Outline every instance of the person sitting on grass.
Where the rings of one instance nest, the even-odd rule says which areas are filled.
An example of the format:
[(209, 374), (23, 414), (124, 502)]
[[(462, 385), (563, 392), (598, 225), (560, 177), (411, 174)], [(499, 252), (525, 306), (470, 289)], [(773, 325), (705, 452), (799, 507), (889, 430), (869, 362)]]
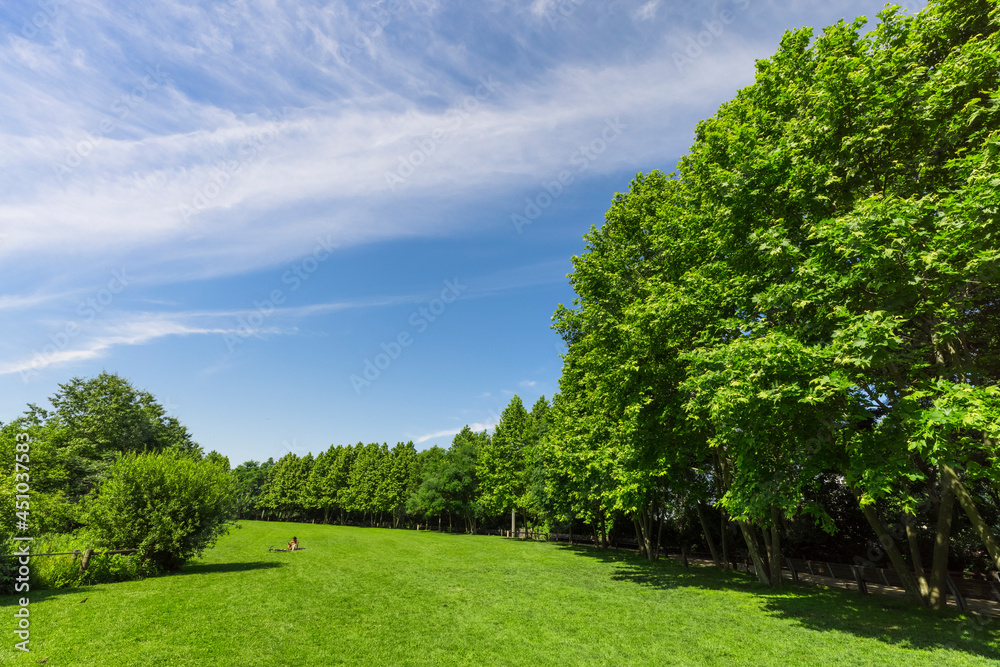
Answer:
[(298, 542), (296, 537), (293, 536), (292, 540), (288, 543), (288, 550), (295, 550), (299, 548)]

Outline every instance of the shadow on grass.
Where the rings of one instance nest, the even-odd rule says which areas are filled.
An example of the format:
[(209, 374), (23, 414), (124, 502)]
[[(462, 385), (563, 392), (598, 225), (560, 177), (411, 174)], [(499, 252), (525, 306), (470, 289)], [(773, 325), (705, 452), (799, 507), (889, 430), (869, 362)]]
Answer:
[[(179, 571), (160, 574), (146, 579), (156, 579), (166, 577), (197, 575), (205, 575), (284, 567), (284, 563), (269, 561), (258, 561), (256, 562), (244, 562), (209, 564), (191, 564), (183, 566)], [(82, 595), (99, 587), (108, 586), (138, 580), (126, 580), (122, 581), (97, 582), (80, 586), (57, 588), (50, 588), (32, 589), (30, 597), (33, 603), (60, 596), (81, 594)], [(23, 594), (0, 595), (0, 607), (7, 606), (14, 606)]]
[(562, 545), (561, 550), (614, 565), (612, 579), (664, 590), (687, 587), (721, 591), (743, 591), (761, 599), (764, 614), (794, 620), (803, 627), (817, 631), (838, 631), (908, 648), (956, 650), (994, 660), (1000, 659), (1000, 620), (948, 610), (941, 611), (917, 608), (901, 600), (875, 594), (860, 597), (855, 591), (786, 582), (780, 590), (764, 587), (751, 575), (696, 566), (688, 568), (668, 559), (652, 563), (632, 553), (586, 547)]
[(250, 570), (279, 568), (285, 566), (284, 562), (268, 561), (256, 561), (254, 562), (242, 562), (207, 564), (190, 564), (183, 566), (181, 570), (172, 574), (171, 576), (200, 575), (248, 571)]

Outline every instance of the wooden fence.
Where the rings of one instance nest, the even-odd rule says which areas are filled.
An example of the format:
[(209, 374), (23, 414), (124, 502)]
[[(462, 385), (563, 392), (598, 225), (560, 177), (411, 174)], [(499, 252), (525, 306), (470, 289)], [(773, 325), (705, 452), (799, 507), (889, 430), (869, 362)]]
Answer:
[(38, 554), (33, 553), (25, 554), (16, 554), (0, 555), (0, 558), (19, 558), (26, 557), (30, 558), (46, 556), (53, 556), (72, 555), (75, 561), (77, 557), (82, 556), (79, 569), (80, 573), (84, 571), (88, 568), (91, 558), (95, 555), (122, 554), (134, 553), (138, 551), (137, 549), (107, 550), (96, 554), (94, 549), (89, 548), (85, 550), (76, 550), (69, 552), (58, 552)]
[[(854, 582), (860, 594), (868, 594), (868, 583), (899, 588), (903, 588), (902, 582), (895, 570), (891, 569), (857, 565), (833, 564), (827, 562), (786, 558), (786, 569), (790, 571), (794, 581), (798, 582), (799, 573)], [(1000, 603), (1000, 573), (991, 570), (984, 578), (970, 577), (964, 573), (949, 572), (946, 580), (950, 593), (962, 611), (968, 611), (967, 598), (990, 600)]]

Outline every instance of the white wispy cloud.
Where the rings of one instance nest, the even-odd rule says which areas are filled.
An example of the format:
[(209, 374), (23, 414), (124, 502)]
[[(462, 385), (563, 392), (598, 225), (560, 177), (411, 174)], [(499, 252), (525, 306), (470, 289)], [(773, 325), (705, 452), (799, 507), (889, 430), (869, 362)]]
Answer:
[[(731, 2), (735, 19), (681, 69), (674, 58), (722, 7), (684, 4), (685, 22), (670, 22), (659, 0), (604, 4), (559, 0), (527, 0), (466, 4), (424, 1), (355, 5), (343, 3), (160, 3), (125, 13), (105, 0), (61, 4), (47, 25), (30, 38), (16, 30), (0, 37), (0, 281), (42, 257), (60, 265), (63, 280), (107, 258), (127, 254), (140, 258), (147, 280), (165, 282), (236, 274), (291, 261), (311, 238), (325, 233), (343, 247), (383, 240), (456, 233), (483, 221), (440, 214), (441, 201), (457, 205), (510, 195), (510, 214), (522, 205), (524, 187), (536, 188), (565, 170), (574, 171), (573, 155), (598, 141), (607, 118), (618, 118), (627, 129), (574, 176), (578, 178), (658, 166), (668, 169), (686, 147), (688, 130), (705, 107), (728, 97), (752, 77), (754, 59), (774, 51), (774, 39), (757, 36), (753, 27), (772, 15), (801, 13), (800, 6)], [(484, 47), (464, 40), (463, 20), (486, 24)], [(855, 0), (842, 11), (847, 16), (872, 3)], [(514, 59), (494, 57), (500, 44), (515, 51)], [(563, 18), (553, 26), (538, 17), (555, 13)], [(414, 168), (398, 183), (402, 160)]]
[(20, 295), (16, 294), (0, 294), (0, 310), (9, 310), (30, 308), (61, 299), (72, 294), (74, 292), (45, 293), (38, 292)]
[[(170, 336), (210, 335), (227, 336), (231, 340), (261, 339), (273, 335), (294, 335), (299, 333), (298, 323), (306, 319), (350, 310), (380, 308), (423, 303), (436, 292), (432, 291), (289, 306), (274, 306), (203, 310), (115, 311), (90, 324), (96, 314), (66, 321), (50, 321), (38, 323), (43, 332), (33, 350), (16, 360), (0, 364), (0, 375), (40, 371), (51, 366), (60, 366), (101, 357), (109, 353), (114, 347), (145, 345)], [(512, 281), (507, 273), (486, 277), (479, 286), (462, 294), (462, 298), (481, 298), (505, 291), (553, 281), (546, 265), (515, 271), (522, 277)], [(4, 308), (5, 298), (14, 307), (19, 304), (28, 305), (50, 297), (0, 297), (0, 308)], [(211, 374), (228, 367), (228, 356), (204, 369), (202, 373)]]
[[(390, 238), (443, 233), (470, 222), (460, 219), (448, 221), (425, 208), (424, 201), (476, 198), (486, 185), (496, 192), (512, 191), (567, 169), (576, 150), (599, 137), (606, 119), (618, 116), (630, 129), (580, 176), (646, 163), (667, 149), (654, 136), (670, 117), (746, 75), (721, 62), (741, 41), (734, 36), (685, 74), (674, 72), (668, 43), (652, 49), (645, 62), (598, 63), (572, 61), (555, 65), (526, 81), (505, 78), (501, 67), (462, 68), (462, 76), (444, 80), (442, 72), (387, 48), (384, 33), (405, 20), (395, 15), (379, 34), (364, 33), (372, 17), (337, 6), (302, 9), (315, 20), (309, 34), (327, 36), (299, 46), (303, 20), (272, 7), (255, 7), (257, 21), (240, 12), (167, 5), (164, 20), (180, 26), (207, 25), (186, 41), (152, 32), (146, 24), (130, 24), (149, 61), (104, 70), (118, 55), (95, 51), (77, 65), (68, 57), (75, 46), (71, 31), (50, 47), (15, 36), (0, 48), (0, 60), (16, 65), (0, 77), (0, 89), (17, 90), (29, 84), (31, 93), (7, 111), (14, 117), (0, 134), (0, 170), (15, 177), (4, 190), (0, 219), (12, 221), (0, 254), (8, 262), (27, 253), (103, 255), (141, 250), (149, 268), (181, 262), (204, 275), (234, 273), (295, 257), (305, 238), (325, 232), (345, 246)], [(345, 68), (340, 54), (360, 33), (386, 64), (366, 60)], [(178, 82), (193, 77), (213, 81), (231, 96), (248, 95), (250, 104), (196, 94)], [(235, 49), (250, 38), (262, 54), (253, 57), (273, 67), (250, 71)], [(307, 64), (300, 51), (308, 52), (320, 85), (299, 83), (288, 71)], [(394, 188), (386, 179), (413, 155), (422, 162)], [(417, 90), (430, 77), (436, 103), (423, 104)], [(76, 19), (95, 22), (100, 12), (93, 8)], [(93, 137), (109, 117), (113, 126), (105, 136)], [(460, 62), (461, 54), (447, 52), (449, 62)], [(429, 15), (413, 14), (415, 21), (430, 21)]]
[(57, 366), (101, 357), (114, 347), (142, 345), (164, 337), (203, 334), (234, 334), (237, 329), (209, 328), (191, 326), (161, 318), (153, 318), (142, 320), (134, 320), (107, 327), (99, 334), (86, 337), (65, 346), (60, 346), (53, 343), (46, 343), (31, 355), (18, 361), (0, 364), (0, 375), (19, 373), (26, 377), (50, 366)]

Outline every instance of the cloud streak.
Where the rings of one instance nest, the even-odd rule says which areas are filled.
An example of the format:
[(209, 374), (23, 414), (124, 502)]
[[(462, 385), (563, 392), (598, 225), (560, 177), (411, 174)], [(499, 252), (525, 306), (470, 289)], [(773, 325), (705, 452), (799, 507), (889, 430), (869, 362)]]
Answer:
[[(160, 19), (184, 27), (205, 24), (185, 40), (167, 41), (144, 24), (128, 25), (135, 33), (113, 35), (133, 46), (146, 39), (140, 62), (121, 64), (117, 52), (87, 51), (79, 63), (68, 57), (86, 25), (108, 34), (98, 5), (75, 15), (68, 4), (52, 43), (46, 46), (14, 36), (0, 50), (0, 60), (15, 65), (0, 77), (0, 89), (29, 89), (34, 104), (10, 106), (11, 120), (0, 135), (0, 170), (15, 177), (3, 189), (0, 219), (11, 221), (0, 255), (10, 266), (27, 253), (104, 255), (139, 252), (150, 272), (226, 275), (285, 261), (297, 253), (304, 238), (327, 232), (342, 246), (454, 232), (474, 221), (443, 219), (425, 205), (440, 199), (473, 201), (488, 187), (495, 193), (512, 192), (549, 176), (609, 117), (620, 115), (635, 129), (582, 175), (606, 173), (658, 160), (669, 148), (655, 138), (665, 122), (747, 75), (725, 63), (733, 50), (744, 47), (737, 35), (682, 78), (668, 73), (669, 42), (654, 43), (643, 62), (596, 62), (579, 58), (545, 67), (526, 79), (475, 56), (459, 68), (463, 54), (437, 36), (429, 44), (457, 70), (451, 77), (390, 49), (385, 37), (393, 31), (428, 36), (436, 9), (408, 7), (369, 41), (371, 54), (346, 67), (337, 52), (372, 19), (337, 5), (302, 10), (314, 19), (305, 50), (311, 81), (290, 73), (306, 65), (292, 45), (304, 32), (303, 18), (255, 6), (256, 19), (235, 9), (166, 7)], [(399, 191), (389, 191), (385, 175), (440, 127), (449, 134)], [(457, 123), (454, 119), (486, 76), (497, 82), (498, 91)], [(254, 39), (254, 61), (271, 67), (250, 71), (235, 55), (245, 40)], [(64, 171), (69, 154), (80, 154), (78, 167)], [(141, 96), (132, 109), (120, 100)], [(109, 132), (94, 140), (110, 117)], [(431, 98), (416, 92), (433, 89)]]

